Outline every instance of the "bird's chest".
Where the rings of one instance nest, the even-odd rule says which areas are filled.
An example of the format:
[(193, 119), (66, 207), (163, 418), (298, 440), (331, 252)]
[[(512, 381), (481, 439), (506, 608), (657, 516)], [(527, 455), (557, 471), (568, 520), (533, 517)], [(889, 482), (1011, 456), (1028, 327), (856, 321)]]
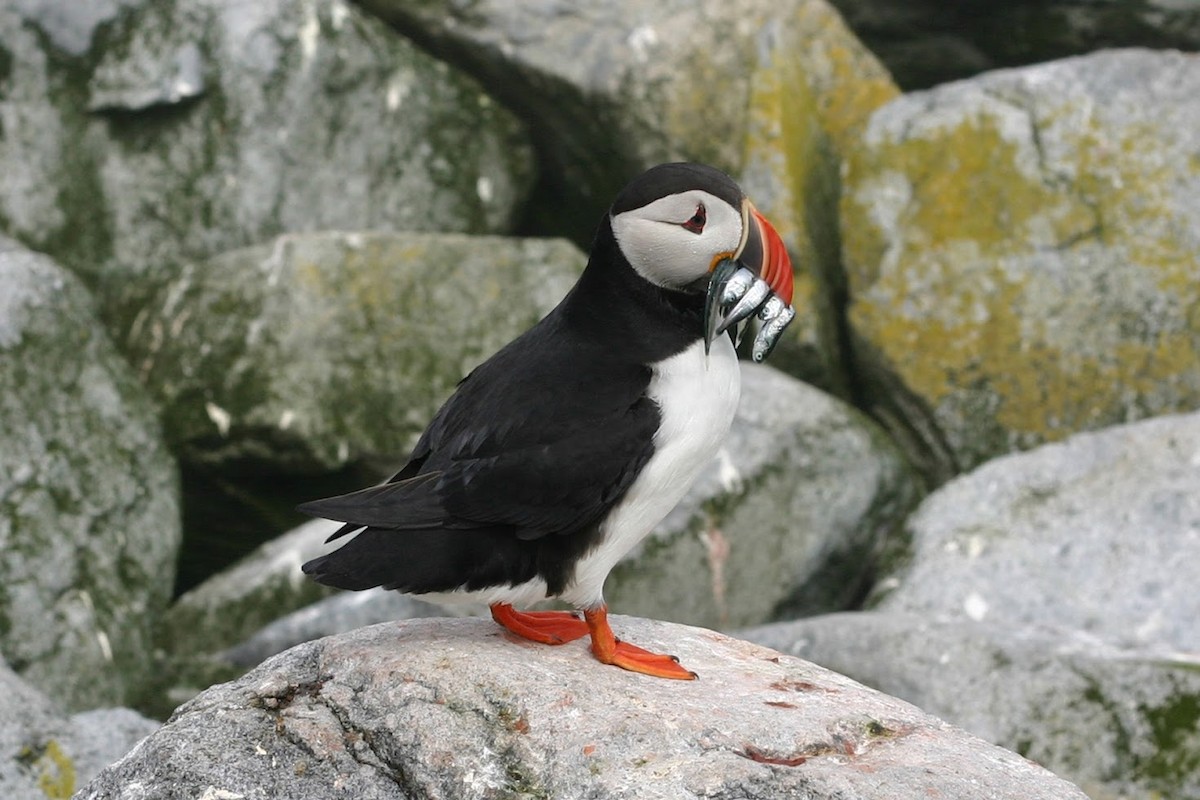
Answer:
[(710, 462), (725, 438), (737, 408), (740, 391), (740, 373), (735, 351), (727, 336), (715, 341), (707, 357), (701, 342), (653, 366), (647, 394), (659, 407), (660, 423), (654, 438), (655, 451), (622, 499), (600, 525), (600, 543), (577, 563), (574, 583), (562, 597), (583, 607), (601, 602), (604, 579), (621, 557), (639, 543), (678, 504), (704, 467)]
[(655, 438), (655, 453), (639, 480), (678, 494), (671, 506), (681, 498), (707, 461), (715, 454), (727, 434), (738, 404), (740, 393), (740, 372), (735, 351), (728, 337), (723, 336), (714, 342), (710, 353), (706, 355), (701, 342), (652, 367), (652, 378), (646, 393), (658, 406), (661, 419)]
[(582, 602), (599, 597), (604, 578), (617, 561), (649, 533), (675, 507), (722, 444), (737, 408), (740, 391), (740, 373), (734, 348), (727, 337), (720, 337), (706, 357), (701, 342), (653, 366), (647, 395), (657, 403), (661, 419), (654, 439), (655, 451), (625, 495), (601, 525), (601, 542), (577, 567), (576, 598)]

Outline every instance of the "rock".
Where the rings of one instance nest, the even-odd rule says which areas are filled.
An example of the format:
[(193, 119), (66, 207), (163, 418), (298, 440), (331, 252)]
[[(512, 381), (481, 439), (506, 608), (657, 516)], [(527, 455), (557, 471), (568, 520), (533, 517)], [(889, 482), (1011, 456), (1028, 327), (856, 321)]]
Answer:
[(160, 642), (167, 652), (176, 656), (189, 657), (215, 653), (237, 644), (268, 624), (292, 611), (329, 596), (333, 591), (308, 579), (301, 571), (301, 564), (325, 551), (324, 540), (339, 527), (338, 523), (322, 520), (314, 520), (264, 544), (231, 566), (179, 597), (166, 614), (160, 630)]
[(728, 441), (683, 501), (654, 533), (615, 568), (604, 588), (607, 600), (620, 611), (712, 627), (740, 627), (791, 615), (843, 609), (861, 597), (883, 539), (898, 528), (920, 494), (920, 484), (880, 429), (845, 404), (771, 368), (742, 362), (742, 398)]
[(927, 0), (832, 0), (854, 31), (887, 66), (901, 86), (912, 90), (966, 77), (990, 69), (1047, 61), (1106, 48), (1135, 46), (1192, 50), (1200, 49), (1200, 11), (1192, 3), (1169, 0), (1136, 0), (1127, 3), (1108, 0), (1046, 0), (1042, 2), (953, 5)]
[(129, 752), (136, 744), (159, 728), (162, 722), (148, 718), (130, 708), (101, 708), (74, 714), (69, 718), (66, 732), (63, 737), (63, 751), (71, 756), (75, 764), (77, 786), (83, 786), (104, 768), (114, 763)]
[(898, 92), (874, 56), (856, 40), (825, 0), (722, 0), (650, 2), (629, 0), (592, 6), (583, 14), (571, 0), (486, 0), (471, 3), (362, 0), (359, 5), (475, 78), (526, 121), (543, 163), (538, 190), (532, 194), (529, 219), (540, 229), (587, 244), (599, 217), (622, 186), (642, 169), (664, 161), (692, 160), (710, 163), (739, 178), (760, 209), (776, 224), (796, 258), (798, 318), (776, 356), (791, 371), (845, 396), (849, 392), (836, 318), (843, 302), (835, 219), (843, 148), (852, 147), (869, 113)]
[(89, 781), (104, 768), (125, 754), (137, 742), (158, 728), (159, 724), (124, 708), (87, 711), (68, 718), (60, 708), (14, 673), (0, 660), (0, 794), (8, 800), (43, 800), (70, 797), (76, 789)]
[(377, 590), (358, 593), (336, 591), (315, 583), (301, 572), (301, 564), (329, 550), (324, 541), (340, 524), (324, 520), (313, 520), (264, 544), (178, 598), (166, 614), (159, 629), (160, 660), (155, 678), (140, 702), (149, 713), (163, 717), (213, 683), (231, 680), (273, 655), (304, 641), (388, 620), (487, 612), (485, 608), (446, 608), (392, 592)]
[(891, 610), (1080, 629), (1122, 646), (1165, 645), (1185, 650), (1194, 649), (1200, 637), (1200, 494), (1200, 412), (1119, 426), (995, 460), (941, 488), (925, 500), (905, 525), (911, 548), (910, 560), (884, 580), (881, 607)]
[(1081, 786), (1092, 798), (1155, 797), (1189, 800), (1200, 798), (1200, 654), (1141, 649), (1121, 650), (1077, 631), (1000, 621), (930, 619), (930, 615), (882, 611), (838, 614), (761, 627), (744, 633), (750, 640), (837, 670), (880, 690), (902, 698), (989, 741), (1014, 750)]
[(106, 319), (122, 332), (141, 303), (143, 282), (167, 282), (182, 264), (264, 241), (280, 233), (334, 228), (506, 232), (513, 226), (533, 178), (533, 156), (520, 123), (469, 79), (447, 68), (343, 0), (267, 0), (248, 4), (237, 0), (126, 0), (124, 11), (93, 30), (88, 51), (77, 59), (49, 57), (24, 29), (44, 17), (33, 7), (30, 21), (5, 12), (0, 31), (18, 31), (8, 64), (14, 64), (0, 103), (0, 171), (17, 179), (0, 191), (0, 227), (79, 272), (99, 287)]
[(168, 791), (191, 796), (300, 797), (557, 797), (699, 796), (853, 798), (877, 797), (881, 785), (892, 798), (968, 797), (985, 785), (991, 798), (1085, 798), (1082, 793), (1028, 761), (971, 737), (905, 704), (804, 662), (708, 631), (621, 617), (613, 621), (620, 634), (649, 646), (672, 651), (702, 676), (695, 684), (651, 679), (598, 664), (580, 641), (556, 649), (515, 640), (485, 620), (427, 620), (381, 625), (296, 647), (231, 684), (215, 687), (179, 709), (170, 722), (78, 794), (80, 800), (139, 797)]
[[(373, 624), (426, 617), (465, 616), (470, 608), (462, 606), (442, 606), (425, 602), (418, 596), (403, 595), (396, 592), (376, 588), (361, 592), (341, 592), (300, 609), (270, 623), (245, 640), (221, 653), (219, 657), (245, 669), (256, 666), (270, 657), (297, 645), (324, 636), (347, 632)], [(472, 609), (482, 614), (485, 609)]]
[(566, 241), (413, 233), (399, 234), (326, 232), (283, 236), (268, 244), (227, 253), (204, 263), (188, 265), (152, 298), (135, 322), (127, 344), (134, 365), (161, 405), (168, 439), (187, 462), (215, 468), (235, 462), (266, 464), (274, 473), (335, 470), (354, 460), (377, 458), (389, 464), (406, 454), (431, 416), (465, 374), (552, 309), (573, 284), (587, 259)]
[(79, 57), (86, 54), (98, 29), (115, 19), (124, 9), (138, 4), (141, 0), (91, 0), (87, 3), (78, 3), (71, 0), (13, 0), (7, 5), (22, 15), (29, 25), (47, 38), (56, 48), (72, 57)]
[(124, 703), (147, 676), (152, 626), (170, 597), (180, 530), (176, 472), (146, 394), (97, 321), (92, 299), (79, 281), (49, 259), (0, 236), (0, 421), (0, 595), (0, 648), (13, 669), (70, 710)]
[(859, 358), (877, 415), (897, 420), (893, 430), (921, 433), (912, 451), (938, 481), (1004, 453), (1120, 422), (1195, 408), (1200, 404), (1200, 286), (1197, 277), (1200, 231), (1200, 55), (1130, 51), (1106, 52), (1023, 69), (998, 72), (898, 99), (875, 114), (847, 165), (841, 236), (851, 284), (850, 323), (860, 339)]

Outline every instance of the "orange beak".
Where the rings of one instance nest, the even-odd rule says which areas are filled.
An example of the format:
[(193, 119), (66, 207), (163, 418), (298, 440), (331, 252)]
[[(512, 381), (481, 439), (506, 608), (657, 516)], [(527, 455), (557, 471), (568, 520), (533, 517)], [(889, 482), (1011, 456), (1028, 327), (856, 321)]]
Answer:
[(772, 224), (746, 199), (743, 203), (743, 243), (734, 256), (735, 260), (765, 281), (773, 293), (790, 306), (793, 294), (793, 271), (791, 261), (781, 237)]

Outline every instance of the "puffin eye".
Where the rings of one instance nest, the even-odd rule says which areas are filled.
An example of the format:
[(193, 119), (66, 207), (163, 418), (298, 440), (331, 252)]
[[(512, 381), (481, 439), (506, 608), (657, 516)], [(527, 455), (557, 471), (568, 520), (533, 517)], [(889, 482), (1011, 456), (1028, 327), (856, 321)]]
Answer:
[(685, 222), (681, 223), (682, 227), (696, 234), (702, 233), (706, 222), (706, 211), (703, 204), (699, 204), (695, 212), (691, 218)]

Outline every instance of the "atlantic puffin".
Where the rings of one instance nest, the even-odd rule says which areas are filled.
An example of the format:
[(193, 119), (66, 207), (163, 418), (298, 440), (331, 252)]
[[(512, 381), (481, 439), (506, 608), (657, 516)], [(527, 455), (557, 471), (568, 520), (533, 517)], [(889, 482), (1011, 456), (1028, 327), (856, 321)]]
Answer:
[[(385, 484), (299, 506), (303, 513), (344, 523), (327, 541), (357, 534), (336, 550), (305, 563), (302, 570), (321, 584), (356, 591), (380, 586), (440, 602), (461, 600), (487, 603), (496, 622), (519, 637), (555, 646), (590, 635), (592, 652), (600, 662), (662, 678), (695, 679), (673, 656), (656, 654), (614, 638), (602, 589), (610, 569), (673, 509), (724, 441), (739, 401), (740, 375), (734, 340), (753, 314), (760, 318), (752, 358), (763, 360), (792, 317), (792, 265), (780, 236), (726, 173), (699, 163), (669, 163), (650, 168), (623, 188), (599, 223), (585, 271), (554, 311), (464, 377), (424, 431), (404, 467)], [(583, 612), (517, 610), (550, 598), (557, 598)]]

